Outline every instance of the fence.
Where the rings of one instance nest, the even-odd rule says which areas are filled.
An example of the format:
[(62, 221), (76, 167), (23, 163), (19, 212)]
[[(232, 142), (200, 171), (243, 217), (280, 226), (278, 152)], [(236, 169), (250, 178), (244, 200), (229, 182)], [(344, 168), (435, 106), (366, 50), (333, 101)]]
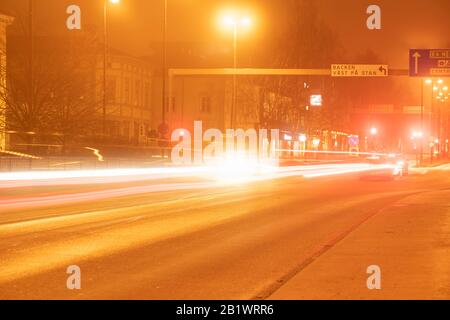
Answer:
[(147, 160), (143, 159), (132, 160), (128, 159), (109, 159), (104, 161), (100, 161), (90, 158), (50, 158), (36, 159), (24, 158), (4, 157), (0, 157), (0, 172), (38, 171), (67, 170), (86, 170), (99, 169), (122, 168), (138, 168), (153, 167), (158, 164), (161, 164), (168, 161), (166, 158), (151, 158)]

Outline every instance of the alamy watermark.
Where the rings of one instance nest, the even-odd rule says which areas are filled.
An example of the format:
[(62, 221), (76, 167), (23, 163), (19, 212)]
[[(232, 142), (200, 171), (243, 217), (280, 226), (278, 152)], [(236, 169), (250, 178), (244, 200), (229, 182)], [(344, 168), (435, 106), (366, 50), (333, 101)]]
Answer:
[(368, 289), (371, 290), (380, 290), (381, 288), (381, 268), (377, 265), (370, 265), (369, 267), (368, 265), (366, 272), (370, 275), (367, 279), (366, 284)]
[(177, 129), (172, 132), (171, 139), (172, 143), (178, 143), (172, 148), (171, 157), (172, 163), (176, 165), (214, 165), (228, 159), (232, 161), (244, 158), (250, 161), (256, 161), (261, 164), (269, 164), (273, 165), (278, 164), (279, 152), (280, 130), (275, 128), (270, 130), (264, 129), (257, 130), (253, 129), (228, 129), (224, 132), (218, 129), (213, 128), (203, 131), (203, 125), (202, 121), (195, 121), (194, 126), (193, 135), (188, 129)]
[(81, 288), (81, 268), (76, 265), (72, 265), (67, 268), (66, 273), (70, 275), (67, 279), (66, 283), (67, 289), (72, 290), (80, 290)]

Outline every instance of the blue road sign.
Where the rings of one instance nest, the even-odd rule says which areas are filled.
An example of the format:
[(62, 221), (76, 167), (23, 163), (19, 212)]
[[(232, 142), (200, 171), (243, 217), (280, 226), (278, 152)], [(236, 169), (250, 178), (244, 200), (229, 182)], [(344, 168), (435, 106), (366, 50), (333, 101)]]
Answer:
[(409, 74), (413, 77), (445, 77), (450, 76), (450, 49), (410, 49), (409, 57), (410, 61)]

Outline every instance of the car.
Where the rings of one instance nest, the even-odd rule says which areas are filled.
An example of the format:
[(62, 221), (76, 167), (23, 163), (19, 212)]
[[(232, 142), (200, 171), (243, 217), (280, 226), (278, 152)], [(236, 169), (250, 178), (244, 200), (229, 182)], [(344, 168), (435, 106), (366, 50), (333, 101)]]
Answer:
[(375, 165), (373, 169), (363, 173), (360, 177), (361, 180), (393, 180), (404, 177), (409, 175), (409, 165), (407, 159), (401, 155), (393, 154), (387, 155), (373, 155), (365, 159), (367, 162)]

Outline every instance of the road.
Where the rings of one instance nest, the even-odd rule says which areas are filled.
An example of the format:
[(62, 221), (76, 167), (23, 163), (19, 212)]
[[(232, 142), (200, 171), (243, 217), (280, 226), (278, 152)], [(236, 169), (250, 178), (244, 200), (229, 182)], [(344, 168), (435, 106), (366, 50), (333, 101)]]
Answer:
[[(263, 299), (274, 297), (284, 285), (297, 276), (313, 261), (318, 261), (338, 244), (370, 221), (381, 211), (411, 196), (450, 188), (450, 178), (447, 169), (418, 172), (398, 181), (360, 181), (356, 172), (329, 176), (291, 176), (265, 181), (248, 181), (235, 184), (225, 183), (218, 186), (206, 179), (189, 177), (154, 180), (138, 179), (124, 183), (113, 181), (95, 184), (86, 183), (60, 186), (46, 185), (32, 185), (2, 186), (0, 213), (0, 299)], [(66, 268), (71, 265), (77, 265), (81, 268), (82, 290), (68, 290)], [(163, 189), (154, 185), (177, 186)], [(286, 298), (296, 299), (295, 295)]]

